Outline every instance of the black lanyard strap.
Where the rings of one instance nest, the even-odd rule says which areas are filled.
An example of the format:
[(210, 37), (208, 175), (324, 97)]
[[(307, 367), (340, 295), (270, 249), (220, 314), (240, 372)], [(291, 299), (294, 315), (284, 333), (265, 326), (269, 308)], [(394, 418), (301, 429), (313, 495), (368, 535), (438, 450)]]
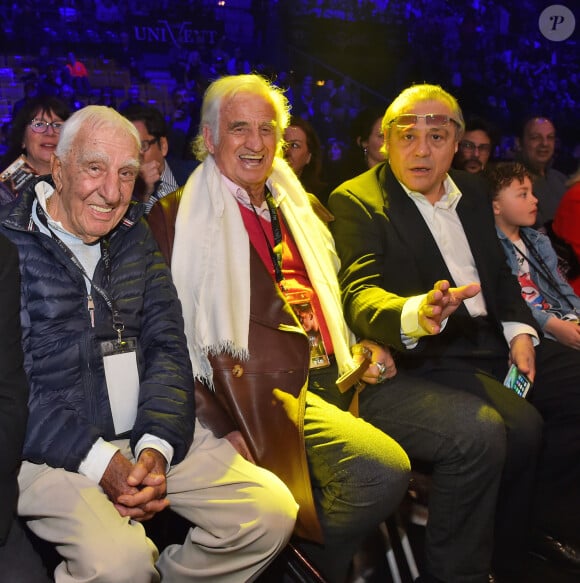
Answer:
[[(40, 221), (48, 230), (52, 238), (60, 248), (87, 280), (95, 290), (104, 300), (112, 314), (113, 328), (121, 341), (121, 334), (124, 329), (124, 323), (114, 300), (104, 288), (100, 286), (89, 276), (84, 267), (73, 252), (58, 236), (50, 227), (44, 210), (39, 203), (37, 206), (37, 214)], [(111, 269), (110, 242), (108, 236), (100, 240), (101, 257), (103, 261), (107, 284), (110, 288), (111, 282)]]
[(517, 245), (513, 245), (514, 249), (527, 261), (532, 265), (540, 277), (544, 279), (548, 285), (552, 287), (555, 294), (568, 305), (569, 308), (575, 311), (574, 307), (567, 297), (561, 295), (558, 282), (535, 247), (523, 232), (521, 232), (520, 237), (531, 256), (531, 257), (525, 255)]
[(274, 242), (274, 247), (271, 245), (255, 207), (251, 201), (250, 202), (255, 215), (266, 242), (273, 266), (277, 283), (282, 286), (282, 282), (284, 278), (282, 267), (282, 242), (283, 238), (280, 221), (274, 199), (269, 189), (265, 186), (265, 198), (268, 208), (270, 216)]

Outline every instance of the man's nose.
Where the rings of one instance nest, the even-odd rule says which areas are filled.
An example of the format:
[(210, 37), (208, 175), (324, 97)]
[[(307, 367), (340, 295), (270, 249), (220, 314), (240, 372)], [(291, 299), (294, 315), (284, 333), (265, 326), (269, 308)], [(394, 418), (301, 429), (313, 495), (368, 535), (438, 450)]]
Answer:
[(416, 151), (417, 155), (428, 155), (430, 152), (430, 147), (429, 140), (427, 134), (419, 134), (417, 137), (417, 149)]
[(107, 203), (112, 204), (118, 202), (121, 196), (121, 186), (119, 177), (113, 172), (106, 173), (106, 175), (100, 189), (100, 193), (103, 197)]
[(264, 140), (263, 142), (263, 137), (259, 129), (253, 129), (247, 134), (246, 145), (256, 151), (260, 150), (263, 146)]

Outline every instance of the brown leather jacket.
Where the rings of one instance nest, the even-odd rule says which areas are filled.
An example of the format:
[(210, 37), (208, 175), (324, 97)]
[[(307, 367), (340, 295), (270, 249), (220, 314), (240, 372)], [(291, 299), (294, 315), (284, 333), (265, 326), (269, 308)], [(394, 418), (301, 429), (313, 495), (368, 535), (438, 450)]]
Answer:
[[(277, 288), (255, 250), (250, 248), (250, 276), (253, 284), (250, 303), (249, 360), (242, 361), (223, 353), (210, 359), (214, 373), (215, 393), (200, 383), (196, 382), (196, 410), (199, 421), (219, 437), (237, 429), (241, 431), (257, 463), (273, 472), (287, 485), (300, 507), (295, 531), (297, 535), (316, 541), (322, 541), (322, 534), (314, 503), (305, 450), (303, 428), (305, 404), (308, 380), (309, 352), (308, 340), (294, 314)], [(171, 263), (176, 215), (183, 189), (179, 189), (154, 205), (148, 217), (149, 223), (167, 263)]]

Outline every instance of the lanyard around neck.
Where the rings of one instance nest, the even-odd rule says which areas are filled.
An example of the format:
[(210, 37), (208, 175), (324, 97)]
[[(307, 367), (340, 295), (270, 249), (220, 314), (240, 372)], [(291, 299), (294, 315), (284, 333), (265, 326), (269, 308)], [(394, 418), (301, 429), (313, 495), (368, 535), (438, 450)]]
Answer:
[(275, 273), (276, 282), (283, 288), (282, 283), (284, 279), (282, 267), (282, 242), (283, 238), (280, 221), (274, 199), (269, 189), (265, 186), (265, 200), (267, 204), (270, 216), (274, 242), (274, 247), (271, 245), (255, 207), (251, 201), (250, 202), (255, 215), (266, 242)]
[[(82, 274), (91, 285), (94, 290), (100, 295), (107, 305), (112, 314), (113, 330), (117, 333), (119, 341), (121, 341), (121, 335), (124, 329), (124, 323), (115, 301), (104, 288), (97, 284), (88, 274), (86, 270), (72, 250), (67, 246), (49, 226), (47, 217), (43, 208), (38, 203), (37, 208), (37, 214), (40, 221), (48, 230), (52, 238), (73, 264)], [(105, 237), (100, 240), (101, 257), (103, 261), (107, 285), (110, 286), (111, 282), (111, 267), (110, 244), (109, 238)]]
[(570, 309), (574, 310), (574, 307), (567, 297), (561, 295), (558, 283), (543, 259), (534, 246), (524, 234), (523, 232), (520, 232), (520, 237), (531, 257), (525, 255), (517, 245), (513, 244), (514, 249), (527, 261), (532, 265), (540, 277), (544, 279), (548, 285), (552, 287), (554, 293), (567, 303)]

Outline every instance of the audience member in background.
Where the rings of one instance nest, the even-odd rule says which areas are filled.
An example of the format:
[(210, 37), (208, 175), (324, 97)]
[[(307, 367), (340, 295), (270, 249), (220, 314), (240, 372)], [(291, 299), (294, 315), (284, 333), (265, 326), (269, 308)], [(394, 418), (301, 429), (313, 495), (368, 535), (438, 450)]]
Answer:
[(60, 99), (66, 103), (70, 109), (71, 113), (78, 110), (83, 108), (87, 104), (81, 100), (79, 96), (71, 85), (65, 82), (61, 87), (59, 95)]
[(14, 119), (20, 110), (25, 105), (31, 100), (37, 97), (39, 93), (39, 81), (36, 76), (32, 76), (24, 81), (24, 96), (20, 99), (14, 102), (12, 109), (12, 119)]
[(168, 156), (180, 159), (191, 159), (191, 142), (197, 129), (199, 121), (199, 106), (198, 97), (195, 90), (195, 83), (191, 82), (191, 90), (183, 86), (178, 86), (173, 89), (171, 93), (171, 102), (166, 116), (169, 145), (169, 149)]
[(314, 117), (309, 120), (315, 128), (316, 131), (322, 143), (327, 143), (329, 139), (339, 137), (338, 128), (333, 113), (333, 106), (331, 100), (326, 98), (321, 100), (319, 96)]
[(122, 114), (124, 109), (128, 108), (130, 106), (136, 105), (145, 106), (146, 104), (141, 98), (141, 93), (139, 84), (131, 84), (127, 90), (127, 95), (126, 99), (122, 101), (119, 105), (118, 109)]
[(187, 86), (192, 83), (197, 86), (198, 86), (208, 81), (209, 75), (209, 66), (203, 59), (201, 51), (197, 48), (193, 48), (188, 55), (185, 77)]
[(484, 170), (487, 166), (492, 156), (497, 139), (495, 131), (488, 122), (480, 118), (472, 118), (467, 120), (464, 134), (458, 145), (458, 149), (453, 161), (453, 167), (457, 169), (464, 170), (471, 173), (478, 173)]
[(95, 19), (100, 25), (107, 26), (116, 24), (122, 21), (122, 15), (116, 2), (109, 0), (96, 0), (95, 5)]
[(251, 68), (248, 60), (243, 56), (241, 47), (237, 46), (233, 49), (233, 54), (228, 61), (226, 67), (227, 73), (231, 75), (238, 74), (246, 74), (250, 73)]
[[(280, 479), (240, 457), (226, 440), (218, 440), (196, 421), (193, 379), (180, 306), (169, 272), (138, 206), (130, 201), (139, 166), (140, 137), (132, 124), (110, 107), (89, 106), (74, 113), (63, 129), (62, 138), (52, 160), (52, 173), (30, 185), (14, 205), (1, 208), (0, 231), (17, 245), (21, 270), (20, 302), (24, 364), (30, 388), (29, 413), (20, 472), (18, 514), (38, 537), (55, 545), (62, 559), (54, 574), (58, 583), (75, 581), (157, 583), (161, 580), (177, 583), (196, 581), (234, 583), (252, 580), (286, 544), (295, 522), (296, 503)], [(167, 546), (160, 554), (140, 524), (170, 506), (192, 526), (181, 544)]]
[[(14, 198), (21, 191), (30, 176), (49, 174), (50, 170), (51, 157), (55, 150), (58, 143), (61, 129), (64, 122), (72, 114), (69, 108), (60, 98), (45, 96), (41, 96), (28, 101), (13, 121), (8, 150), (0, 163), (0, 169), (2, 173), (2, 182), (10, 191)], [(15, 169), (9, 176), (5, 176), (6, 171), (17, 159), (19, 168)]]
[[(561, 200), (556, 212), (552, 225), (553, 232), (571, 246), (576, 258), (578, 264), (580, 261), (580, 166), (567, 183), (568, 189)], [(580, 273), (574, 273), (569, 279), (571, 285), (577, 295), (580, 295)]]
[(141, 163), (138, 177), (132, 197), (144, 203), (146, 215), (150, 210), (154, 203), (184, 184), (197, 164), (179, 159), (172, 159), (170, 164), (166, 157), (169, 149), (169, 144), (167, 136), (167, 125), (161, 112), (153, 106), (139, 105), (132, 105), (122, 110), (122, 115), (129, 119), (138, 130), (141, 140)]
[(535, 116), (525, 120), (522, 126), (518, 140), (518, 160), (524, 163), (533, 176), (533, 188), (534, 194), (538, 200), (538, 214), (536, 226), (541, 228), (549, 221), (553, 220), (558, 205), (566, 190), (567, 176), (552, 166), (555, 154), (556, 140), (556, 129), (551, 120), (545, 117)]
[(319, 196), (323, 193), (324, 184), (321, 179), (322, 163), (322, 155), (320, 141), (316, 132), (309, 122), (297, 116), (291, 116), (289, 125), (284, 132), (285, 147), (284, 154), (288, 163), (298, 177), (304, 188), (307, 192)]
[(345, 159), (347, 150), (346, 144), (341, 140), (337, 138), (330, 138), (324, 145), (324, 153), (322, 167), (322, 181), (327, 184), (326, 192), (321, 195), (321, 201), (326, 205), (331, 186), (337, 183), (338, 178), (343, 176), (343, 171), (345, 163)]
[(580, 350), (580, 299), (559, 272), (557, 268), (558, 259), (548, 237), (532, 228), (536, 220), (538, 202), (533, 193), (531, 173), (520, 163), (514, 162), (498, 163), (488, 174), (492, 187), (492, 204), (497, 231), (512, 272), (518, 279), (522, 291), (522, 295), (530, 307), (535, 318), (546, 336), (567, 346)]
[(68, 72), (69, 82), (77, 95), (85, 97), (89, 96), (90, 92), (89, 74), (87, 68), (81, 61), (77, 60), (73, 52), (69, 52), (65, 71)]
[(34, 552), (16, 516), (16, 507), (18, 495), (18, 487), (17, 478), (20, 465), (28, 411), (27, 407), (28, 385), (23, 365), (20, 317), (20, 279), (17, 250), (4, 236), (0, 235), (0, 438), (0, 564), (2, 583), (49, 583), (49, 579), (38, 556)]
[(294, 100), (292, 104), (292, 112), (296, 115), (311, 122), (315, 119), (317, 106), (315, 96), (315, 86), (313, 77), (310, 75), (305, 75), (299, 88), (294, 93)]
[(370, 108), (360, 112), (353, 122), (353, 128), (356, 133), (351, 132), (351, 136), (358, 147), (359, 157), (359, 166), (348, 169), (353, 171), (349, 178), (353, 177), (373, 167), (377, 164), (385, 160), (385, 155), (383, 151), (384, 139), (384, 135), (381, 129), (382, 117), (385, 112), (375, 108)]
[(51, 53), (50, 47), (47, 45), (42, 45), (34, 62), (34, 67), (37, 71), (39, 76), (39, 81), (41, 81), (47, 77), (53, 75), (55, 70), (58, 66), (58, 61)]
[[(381, 124), (384, 110), (372, 107), (361, 110), (354, 119), (350, 128), (350, 139), (349, 146), (342, 163), (333, 177), (329, 176), (328, 194), (344, 181), (366, 171), (385, 159), (385, 154), (381, 151), (384, 142), (384, 138), (381, 128)], [(332, 177), (332, 183), (329, 182)]]
[(100, 88), (97, 100), (95, 104), (110, 107), (117, 110), (116, 99), (113, 89), (109, 86)]
[[(522, 577), (523, 554), (528, 549), (567, 568), (580, 570), (580, 553), (566, 542), (579, 544), (580, 438), (580, 366), (570, 366), (561, 345), (547, 339), (539, 340), (536, 323), (509, 268), (496, 233), (485, 181), (471, 174), (449, 169), (464, 128), (463, 116), (455, 98), (437, 85), (415, 85), (404, 90), (387, 109), (383, 121), (387, 161), (338, 187), (328, 202), (335, 219), (331, 224), (341, 262), (340, 275), (347, 321), (358, 336), (372, 338), (395, 349), (397, 366), (415, 376), (448, 385), (461, 395), (471, 395), (500, 415), (507, 429), (507, 450), (493, 536), (491, 531), (464, 559), (462, 571), (486, 564), (475, 560), (494, 543), (494, 563), (500, 575)], [(526, 400), (502, 385), (511, 362), (536, 383)], [(474, 282), (482, 291), (461, 304), (449, 285), (473, 287)], [(458, 562), (440, 562), (433, 574), (444, 581), (457, 580), (447, 574), (460, 566)], [(466, 532), (462, 545), (473, 546), (473, 533)], [(436, 300), (437, 309), (424, 306), (431, 296)], [(449, 304), (458, 308), (448, 319), (445, 312)]]

